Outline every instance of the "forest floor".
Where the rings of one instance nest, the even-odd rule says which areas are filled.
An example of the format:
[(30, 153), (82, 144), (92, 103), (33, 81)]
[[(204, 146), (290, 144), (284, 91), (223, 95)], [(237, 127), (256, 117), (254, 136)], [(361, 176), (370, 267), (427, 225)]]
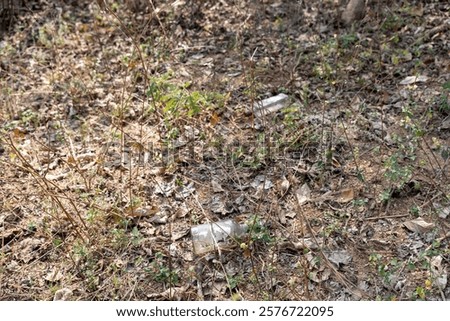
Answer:
[[(92, 1), (40, 1), (30, 1), (0, 39), (0, 300), (450, 300), (450, 287), (447, 281), (450, 265), (450, 4), (446, 1), (374, 1), (364, 19), (351, 26), (340, 25), (336, 1), (215, 1), (154, 1), (154, 7), (135, 11), (118, 1), (106, 1), (110, 7), (102, 9)], [(190, 227), (231, 218), (248, 228), (240, 237), (231, 237), (217, 251), (194, 254)], [(282, 93), (289, 97), (282, 109), (261, 115), (259, 101)]]

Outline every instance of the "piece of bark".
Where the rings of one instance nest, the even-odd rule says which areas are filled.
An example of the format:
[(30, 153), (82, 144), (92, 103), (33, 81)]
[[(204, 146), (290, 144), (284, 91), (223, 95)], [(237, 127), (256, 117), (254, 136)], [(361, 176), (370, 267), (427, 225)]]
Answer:
[(342, 14), (342, 20), (345, 24), (350, 25), (355, 22), (363, 19), (365, 15), (366, 7), (366, 5), (365, 0), (350, 0)]

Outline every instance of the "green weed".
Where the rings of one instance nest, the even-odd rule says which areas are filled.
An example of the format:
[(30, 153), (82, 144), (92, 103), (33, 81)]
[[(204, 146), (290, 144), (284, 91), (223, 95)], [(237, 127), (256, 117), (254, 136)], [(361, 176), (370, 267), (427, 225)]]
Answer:
[(439, 111), (443, 113), (449, 114), (450, 112), (450, 81), (448, 81), (442, 85), (442, 92), (440, 96), (439, 96), (437, 100), (438, 106)]
[(152, 78), (146, 93), (148, 98), (152, 101), (150, 112), (155, 108), (162, 110), (167, 120), (172, 120), (187, 116), (188, 117), (194, 117), (200, 114), (203, 110), (219, 108), (224, 106), (226, 98), (226, 96), (218, 93), (208, 92), (204, 92), (188, 89), (192, 86), (190, 82), (179, 84), (172, 81), (173, 74), (169, 72), (159, 77)]
[(401, 187), (410, 180), (412, 174), (412, 170), (410, 166), (406, 165), (400, 164), (399, 160), (400, 156), (396, 153), (391, 156), (385, 161), (384, 165), (386, 170), (384, 175), (388, 180), (396, 186)]
[(166, 261), (165, 263), (164, 255), (160, 252), (155, 254), (154, 261), (150, 265), (150, 269), (147, 269), (147, 273), (149, 273), (155, 281), (164, 283), (177, 284), (179, 281), (179, 276), (177, 272), (173, 270), (166, 266)]
[(259, 216), (255, 215), (254, 215), (247, 220), (248, 229), (248, 233), (252, 242), (256, 242), (268, 244), (272, 243), (274, 240), (270, 234), (270, 232), (266, 225), (263, 222)]
[(340, 37), (340, 43), (343, 48), (348, 49), (358, 42), (358, 38), (356, 34), (352, 33), (348, 34), (345, 34)]
[(395, 273), (397, 273), (401, 267), (401, 264), (394, 258), (389, 260), (383, 259), (382, 254), (374, 253), (369, 256), (369, 262), (376, 270), (378, 274), (382, 278), (386, 285), (390, 285), (391, 281), (395, 277)]

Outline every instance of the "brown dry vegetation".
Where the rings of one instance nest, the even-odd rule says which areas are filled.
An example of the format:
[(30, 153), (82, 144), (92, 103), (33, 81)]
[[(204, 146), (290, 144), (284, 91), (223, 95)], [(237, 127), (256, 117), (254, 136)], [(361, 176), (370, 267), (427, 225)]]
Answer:
[[(9, 12), (0, 43), (0, 300), (51, 300), (55, 298), (82, 300), (448, 300), (450, 203), (449, 168), (450, 138), (450, 6), (448, 1), (371, 1), (363, 20), (349, 26), (340, 25), (337, 1), (208, 1), (108, 1), (102, 10), (95, 1), (29, 1)], [(193, 254), (190, 226), (229, 217), (249, 225), (249, 232), (224, 250), (199, 257)], [(289, 95), (290, 105), (263, 118), (252, 116), (253, 103), (281, 92)]]

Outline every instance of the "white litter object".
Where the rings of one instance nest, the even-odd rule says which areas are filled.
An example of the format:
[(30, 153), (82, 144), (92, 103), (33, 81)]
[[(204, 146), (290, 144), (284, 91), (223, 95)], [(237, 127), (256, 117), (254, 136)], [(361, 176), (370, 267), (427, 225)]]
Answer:
[(194, 253), (199, 255), (216, 250), (226, 244), (228, 240), (232, 240), (233, 238), (242, 236), (247, 231), (247, 226), (239, 224), (232, 219), (228, 219), (216, 222), (198, 225), (191, 228), (191, 232), (193, 243)]
[(281, 109), (287, 106), (288, 104), (288, 99), (289, 97), (285, 94), (282, 93), (277, 95), (263, 100), (254, 104), (253, 107), (254, 114), (259, 117), (267, 115), (276, 112)]
[(421, 82), (425, 82), (429, 79), (428, 78), (427, 76), (420, 75), (418, 76), (409, 76), (403, 79), (400, 83), (400, 85), (408, 85)]

